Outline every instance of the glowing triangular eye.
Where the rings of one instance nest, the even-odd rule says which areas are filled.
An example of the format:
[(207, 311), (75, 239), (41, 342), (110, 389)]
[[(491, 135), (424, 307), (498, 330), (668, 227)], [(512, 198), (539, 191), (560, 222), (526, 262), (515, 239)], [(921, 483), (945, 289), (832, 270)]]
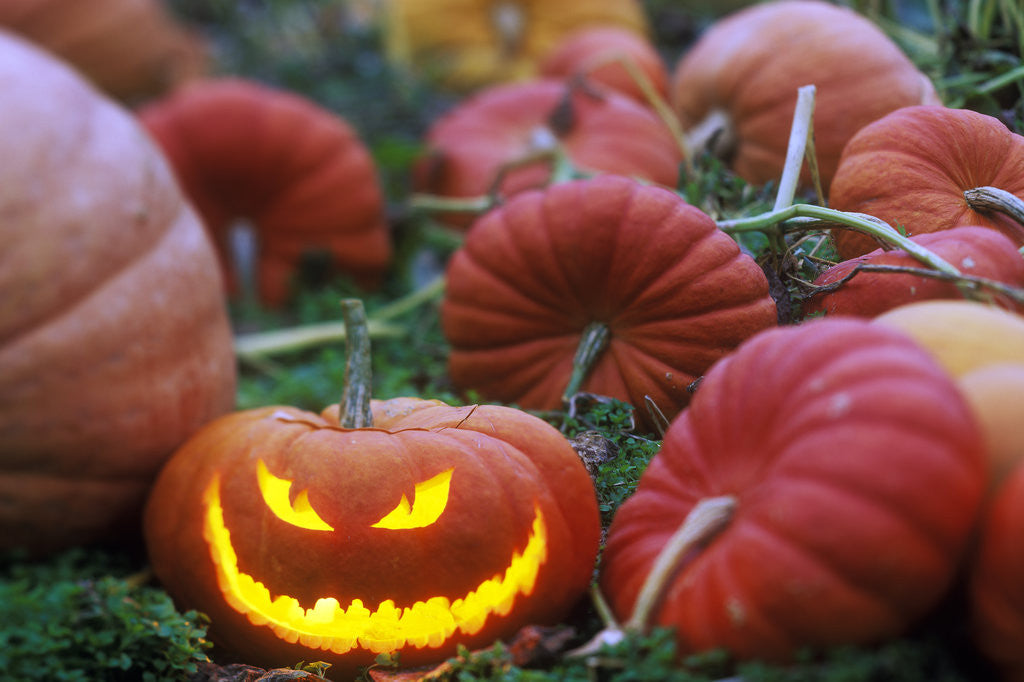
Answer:
[(330, 531), (335, 530), (318, 516), (311, 506), (308, 497), (308, 491), (304, 490), (299, 493), (292, 503), (289, 494), (292, 481), (277, 477), (270, 473), (263, 461), (259, 460), (257, 464), (258, 485), (266, 505), (278, 518), (291, 524), (305, 529)]
[(396, 508), (371, 527), (396, 530), (419, 528), (431, 525), (438, 519), (445, 509), (449, 495), (450, 483), (454, 467), (415, 485), (414, 498), (412, 506), (404, 494)]

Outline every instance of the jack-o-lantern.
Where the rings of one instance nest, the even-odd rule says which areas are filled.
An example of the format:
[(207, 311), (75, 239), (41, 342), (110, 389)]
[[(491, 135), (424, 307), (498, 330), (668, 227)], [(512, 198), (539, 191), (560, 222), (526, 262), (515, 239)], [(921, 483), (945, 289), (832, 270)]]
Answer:
[(558, 622), (588, 588), (598, 547), (600, 525), (595, 493), (587, 472), (566, 439), (555, 428), (525, 412), (502, 406), (451, 407), (437, 401), (403, 398), (373, 402), (373, 427), (345, 428), (351, 422), (336, 405), (319, 415), (289, 407), (269, 407), (233, 413), (209, 424), (175, 454), (157, 480), (146, 510), (145, 531), (154, 572), (178, 603), (211, 616), (211, 638), (249, 662), (280, 667), (301, 660), (326, 660), (348, 672), (373, 662), (376, 653), (398, 652), (402, 663), (434, 663), (454, 654), (457, 643), (476, 648), (511, 635), (525, 624)]

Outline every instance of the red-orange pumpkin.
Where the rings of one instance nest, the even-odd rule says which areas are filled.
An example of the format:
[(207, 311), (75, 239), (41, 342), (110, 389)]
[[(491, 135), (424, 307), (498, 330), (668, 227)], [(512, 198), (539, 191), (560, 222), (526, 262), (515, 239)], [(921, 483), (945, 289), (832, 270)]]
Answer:
[(181, 606), (200, 609), (211, 617), (210, 636), (248, 661), (277, 667), (303, 660), (328, 660), (342, 676), (372, 662), (377, 652), (398, 652), (404, 664), (438, 662), (453, 654), (459, 642), (473, 649), (510, 636), (527, 623), (557, 623), (587, 589), (601, 532), (595, 495), (588, 473), (566, 439), (545, 421), (504, 406), (450, 407), (440, 402), (403, 398), (373, 404), (373, 428), (347, 429), (339, 425), (337, 406), (319, 415), (289, 407), (271, 407), (235, 413), (209, 424), (175, 454), (157, 481), (145, 512), (146, 537), (155, 574)]
[(785, 0), (754, 5), (717, 20), (680, 59), (674, 70), (670, 87), (673, 104), (696, 151), (707, 148), (726, 160), (739, 176), (756, 185), (780, 179), (784, 162), (799, 87), (815, 85), (814, 139), (822, 183), (826, 192), (845, 144), (860, 128), (897, 108), (924, 103), (939, 103), (932, 84), (878, 27), (852, 10), (816, 0)]
[(29, 39), (70, 63), (99, 88), (113, 97), (131, 103), (163, 93), (185, 80), (200, 76), (207, 68), (207, 48), (197, 33), (177, 22), (162, 0), (5, 0), (0, 5), (0, 26)]
[(777, 311), (762, 270), (705, 214), (667, 190), (618, 176), (606, 175), (522, 193), (479, 219), (450, 261), (441, 313), (444, 334), (451, 345), (449, 372), (457, 386), (476, 390), (489, 399), (542, 410), (559, 407), (573, 368), (574, 355), (582, 337), (596, 325), (608, 331), (607, 345), (580, 390), (611, 396), (642, 406), (647, 395), (670, 417), (689, 401), (688, 385), (745, 338), (777, 323)]
[(985, 452), (981, 435), (952, 379), (927, 353), (902, 334), (851, 317), (811, 321), (758, 334), (709, 371), (689, 407), (674, 421), (633, 495), (616, 511), (602, 559), (601, 585), (618, 618), (628, 617), (655, 558), (697, 502), (726, 495), (735, 500), (731, 520), (715, 535), (680, 558), (656, 602), (648, 624), (674, 627), (681, 653), (725, 648), (740, 658), (789, 659), (802, 648), (879, 641), (902, 632), (943, 598), (956, 572), (977, 515), (985, 483)]
[[(829, 203), (833, 208), (873, 215), (914, 235), (968, 225), (993, 227), (1008, 235), (1019, 246), (1024, 244), (1024, 226), (1003, 214), (975, 210), (966, 201), (964, 191), (990, 185), (1024, 199), (1024, 137), (1013, 133), (998, 119), (974, 111), (933, 106), (919, 106), (898, 110), (867, 126), (853, 137), (843, 152), (829, 196)], [(843, 258), (852, 258), (874, 249), (871, 240), (861, 235), (846, 231), (835, 234), (836, 247)]]
[[(454, 198), (479, 197), (493, 190), (506, 197), (526, 189), (543, 186), (551, 177), (551, 161), (541, 161), (513, 168), (508, 165), (560, 145), (572, 163), (582, 171), (608, 172), (637, 177), (672, 187), (677, 183), (682, 153), (666, 125), (648, 108), (626, 96), (610, 90), (587, 91), (553, 78), (508, 85), (493, 86), (458, 104), (429, 128), (425, 142), (429, 152), (415, 168), (414, 185), (419, 192)], [(472, 220), (445, 215), (445, 221), (454, 226), (467, 227)], [(508, 168), (502, 179), (498, 173)]]
[(179, 190), (168, 164), (131, 114), (101, 94), (63, 63), (22, 39), (0, 31), (0, 108), (5, 126), (0, 133), (0, 304), (0, 548), (23, 547), (40, 552), (103, 540), (139, 542), (139, 512), (156, 472), (172, 451), (205, 422), (233, 408), (235, 396), (235, 356), (215, 252), (196, 215)]
[(1024, 533), (1024, 466), (1018, 464), (1006, 480), (996, 491), (995, 496), (980, 525), (980, 543), (970, 572), (970, 601), (973, 638), (979, 648), (997, 667), (1007, 682), (1021, 682), (1024, 678), (1024, 582), (1020, 579), (1024, 571), (1024, 544), (1020, 541)]
[(624, 27), (610, 26), (587, 27), (573, 32), (563, 38), (539, 62), (538, 75), (549, 78), (571, 78), (580, 75), (592, 82), (601, 84), (628, 95), (647, 106), (651, 104), (636, 78), (624, 63), (629, 63), (644, 77), (648, 80), (656, 95), (666, 98), (668, 90), (668, 69), (657, 50), (647, 37)]
[(336, 265), (363, 287), (375, 286), (390, 263), (392, 248), (376, 166), (363, 142), (347, 121), (302, 96), (238, 77), (198, 81), (142, 108), (138, 115), (168, 155), (187, 193), (215, 237), (232, 287), (237, 290), (238, 276), (227, 241), (230, 227), (241, 218), (250, 222), (258, 237), (258, 290), (262, 301), (273, 306), (281, 305), (290, 293), (290, 282), (305, 252), (326, 249)]
[[(804, 313), (844, 314), (871, 317), (902, 305), (928, 299), (957, 299), (965, 296), (953, 282), (910, 274), (865, 271), (855, 275), (833, 291), (813, 296), (805, 304)], [(1024, 287), (1024, 259), (1009, 238), (992, 229), (978, 226), (966, 226), (933, 233), (923, 233), (910, 239), (931, 251), (958, 269), (962, 274), (993, 280), (1014, 287)], [(880, 248), (863, 256), (841, 262), (825, 270), (813, 283), (819, 286), (825, 286), (839, 282), (863, 265), (927, 268), (901, 249), (885, 250)], [(992, 299), (1008, 307), (1023, 307), (990, 290)]]

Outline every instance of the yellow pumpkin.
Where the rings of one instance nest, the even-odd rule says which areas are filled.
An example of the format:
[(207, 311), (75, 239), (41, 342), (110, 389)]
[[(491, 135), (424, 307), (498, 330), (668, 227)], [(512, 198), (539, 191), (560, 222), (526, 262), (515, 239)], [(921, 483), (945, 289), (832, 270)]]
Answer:
[(586, 26), (614, 25), (645, 33), (648, 19), (639, 0), (437, 0), (390, 0), (385, 21), (385, 44), (389, 59), (398, 64), (435, 78), (446, 86), (458, 90), (469, 90), (487, 84), (525, 78), (535, 74), (540, 60), (569, 32)]

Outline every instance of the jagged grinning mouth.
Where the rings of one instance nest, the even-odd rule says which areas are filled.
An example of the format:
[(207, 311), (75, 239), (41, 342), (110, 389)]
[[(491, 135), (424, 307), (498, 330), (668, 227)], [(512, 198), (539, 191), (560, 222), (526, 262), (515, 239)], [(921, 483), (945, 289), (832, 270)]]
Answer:
[(503, 616), (508, 614), (519, 594), (531, 595), (539, 569), (547, 559), (547, 533), (542, 513), (537, 506), (526, 546), (521, 553), (515, 551), (503, 576), (497, 574), (455, 601), (439, 595), (400, 609), (391, 599), (383, 601), (372, 611), (355, 598), (344, 609), (336, 597), (320, 597), (312, 608), (304, 609), (297, 599), (286, 595), (272, 597), (265, 585), (238, 569), (238, 560), (225, 524), (220, 499), (219, 477), (215, 477), (204, 493), (206, 511), (203, 535), (208, 544), (216, 570), (219, 587), (228, 603), (255, 625), (269, 627), (282, 640), (343, 655), (357, 646), (375, 653), (394, 652), (410, 644), (417, 648), (442, 646), (457, 630), (469, 636), (477, 633), (492, 614)]

